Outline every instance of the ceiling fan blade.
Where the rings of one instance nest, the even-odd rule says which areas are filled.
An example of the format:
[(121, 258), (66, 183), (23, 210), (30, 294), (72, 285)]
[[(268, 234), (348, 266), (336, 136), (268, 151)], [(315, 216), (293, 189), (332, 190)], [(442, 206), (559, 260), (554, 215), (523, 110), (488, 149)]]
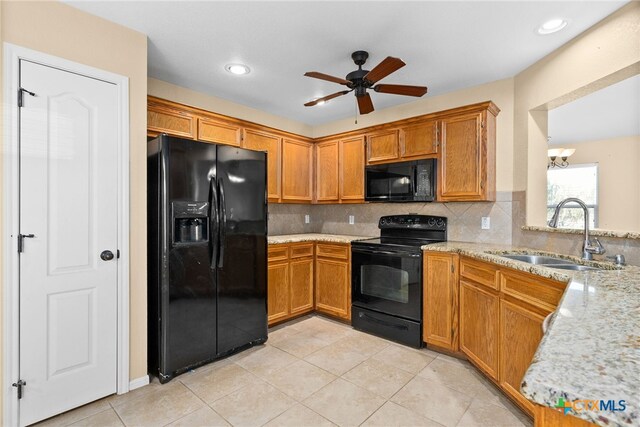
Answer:
[(316, 105), (321, 102), (324, 102), (337, 97), (340, 96), (344, 95), (350, 92), (350, 90), (346, 90), (344, 91), (340, 91), (324, 97), (316, 99), (313, 100), (304, 104), (304, 106), (308, 106), (307, 107)]
[(382, 79), (392, 73), (396, 71), (406, 65), (401, 59), (389, 56), (365, 75), (363, 78), (371, 83), (374, 83)]
[(391, 94), (411, 96), (420, 97), (427, 93), (428, 88), (423, 86), (398, 85), (390, 84), (380, 84), (373, 87), (376, 92)]
[(362, 115), (367, 114), (375, 110), (370, 96), (368, 93), (363, 96), (357, 97), (357, 100), (360, 114)]
[(311, 72), (307, 72), (303, 75), (305, 76), (320, 79), (344, 85), (348, 85), (352, 83), (351, 82), (347, 80), (329, 75), (322, 73), (313, 71)]

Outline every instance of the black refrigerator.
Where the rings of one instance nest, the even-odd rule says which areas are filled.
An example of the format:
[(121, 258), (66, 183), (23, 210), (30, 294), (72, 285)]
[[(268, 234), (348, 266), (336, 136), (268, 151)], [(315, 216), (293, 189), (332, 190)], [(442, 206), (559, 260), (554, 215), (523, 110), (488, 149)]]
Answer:
[(150, 372), (164, 383), (182, 372), (256, 344), (265, 342), (267, 338), (267, 240), (266, 153), (161, 135), (148, 142), (148, 363)]

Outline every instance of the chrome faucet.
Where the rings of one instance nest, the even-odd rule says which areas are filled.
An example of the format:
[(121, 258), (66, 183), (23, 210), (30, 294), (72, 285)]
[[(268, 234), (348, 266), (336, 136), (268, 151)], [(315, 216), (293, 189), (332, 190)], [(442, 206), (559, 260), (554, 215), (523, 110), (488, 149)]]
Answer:
[(556, 207), (552, 217), (548, 224), (551, 228), (557, 228), (558, 225), (559, 213), (561, 209), (565, 204), (573, 202), (582, 207), (584, 214), (584, 237), (582, 259), (587, 260), (593, 260), (593, 254), (600, 255), (604, 254), (606, 251), (598, 239), (594, 237), (592, 242), (589, 236), (589, 215), (588, 208), (584, 202), (577, 198), (568, 198), (561, 201)]

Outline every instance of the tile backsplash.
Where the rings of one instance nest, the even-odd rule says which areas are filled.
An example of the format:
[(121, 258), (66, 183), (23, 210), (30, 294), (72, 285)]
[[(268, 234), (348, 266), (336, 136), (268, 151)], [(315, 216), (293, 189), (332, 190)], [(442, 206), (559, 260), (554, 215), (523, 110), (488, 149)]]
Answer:
[[(269, 234), (273, 235), (316, 232), (321, 233), (367, 236), (379, 236), (378, 221), (381, 216), (414, 213), (425, 215), (444, 216), (448, 218), (448, 240), (467, 241), (502, 244), (510, 244), (512, 232), (512, 209), (511, 192), (506, 193), (498, 193), (497, 202), (457, 203), (379, 203), (332, 205), (295, 205), (275, 204), (269, 205)], [(481, 217), (490, 217), (491, 228), (487, 230), (481, 229)], [(304, 214), (310, 214), (310, 224), (304, 224)], [(349, 214), (354, 216), (354, 224), (349, 224)]]
[[(530, 231), (524, 231), (520, 228), (525, 224), (525, 192), (498, 192), (496, 202), (456, 203), (380, 203), (333, 205), (313, 205), (269, 204), (269, 235), (308, 233), (321, 233), (363, 236), (379, 236), (377, 225), (380, 216), (411, 213), (444, 216), (448, 218), (448, 240), (513, 245), (568, 254), (579, 255), (581, 251), (582, 240), (580, 235)], [(629, 265), (640, 265), (640, 239), (629, 239), (601, 237), (600, 240), (607, 250), (607, 255), (624, 254)], [(490, 217), (490, 230), (481, 229), (481, 217)], [(356, 218), (353, 225), (349, 224), (349, 214)], [(310, 223), (304, 223), (305, 214), (310, 215)]]

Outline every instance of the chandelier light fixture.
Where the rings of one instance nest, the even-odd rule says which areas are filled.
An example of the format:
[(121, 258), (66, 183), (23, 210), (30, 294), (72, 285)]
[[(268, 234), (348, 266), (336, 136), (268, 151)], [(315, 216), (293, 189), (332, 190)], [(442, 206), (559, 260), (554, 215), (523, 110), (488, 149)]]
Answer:
[(562, 168), (566, 168), (569, 164), (567, 160), (576, 150), (574, 149), (555, 148), (548, 150), (548, 158), (549, 158), (547, 166), (548, 169), (557, 167)]

